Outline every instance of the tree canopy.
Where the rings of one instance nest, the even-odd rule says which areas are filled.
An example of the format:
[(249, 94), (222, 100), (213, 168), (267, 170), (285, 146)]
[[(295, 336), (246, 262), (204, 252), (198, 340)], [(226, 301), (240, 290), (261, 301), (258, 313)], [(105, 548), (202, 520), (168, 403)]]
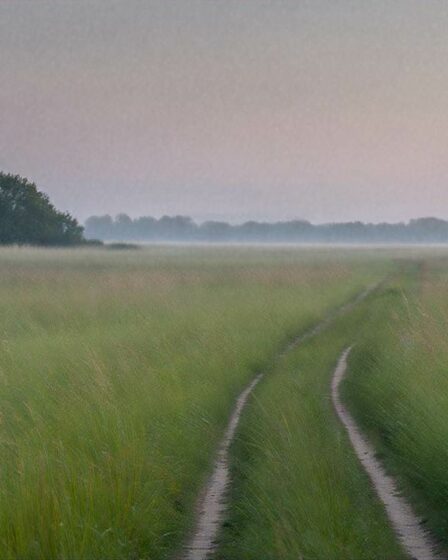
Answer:
[(83, 242), (83, 227), (68, 213), (64, 213), (57, 210), (50, 201), (48, 196), (38, 190), (35, 184), (17, 175), (0, 173), (0, 244), (61, 245), (75, 245)]

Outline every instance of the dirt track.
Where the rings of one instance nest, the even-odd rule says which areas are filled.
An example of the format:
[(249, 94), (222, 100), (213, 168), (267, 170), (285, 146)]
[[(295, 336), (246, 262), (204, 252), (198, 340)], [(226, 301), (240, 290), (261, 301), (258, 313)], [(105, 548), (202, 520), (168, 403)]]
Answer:
[[(201, 493), (198, 501), (196, 522), (194, 531), (181, 557), (184, 560), (207, 560), (213, 553), (216, 547), (216, 541), (227, 506), (226, 493), (230, 481), (229, 458), (229, 449), (234, 439), (241, 415), (252, 391), (265, 375), (260, 372), (239, 395), (218, 449), (212, 474)], [(327, 328), (334, 320), (351, 309), (367, 297), (379, 285), (374, 285), (361, 292), (353, 299), (332, 313), (317, 325), (295, 339), (276, 357), (279, 359), (303, 342), (317, 335)]]
[(333, 405), (340, 420), (348, 433), (352, 445), (357, 456), (368, 475), (377, 494), (384, 505), (391, 524), (398, 538), (406, 552), (415, 560), (446, 560), (446, 556), (436, 552), (436, 543), (422, 526), (420, 521), (405, 498), (399, 494), (397, 483), (394, 478), (387, 474), (382, 464), (377, 458), (374, 449), (362, 433), (340, 399), (339, 386), (347, 371), (347, 359), (351, 348), (347, 348), (342, 354), (339, 360), (333, 376), (331, 389)]
[(234, 438), (241, 414), (250, 394), (261, 379), (263, 374), (259, 374), (253, 380), (243, 391), (239, 396), (220, 445), (212, 475), (206, 487), (200, 506), (197, 527), (192, 540), (187, 549), (186, 560), (199, 560), (206, 559), (213, 550), (217, 535), (220, 528), (221, 518), (227, 506), (223, 499), (229, 483), (229, 448)]

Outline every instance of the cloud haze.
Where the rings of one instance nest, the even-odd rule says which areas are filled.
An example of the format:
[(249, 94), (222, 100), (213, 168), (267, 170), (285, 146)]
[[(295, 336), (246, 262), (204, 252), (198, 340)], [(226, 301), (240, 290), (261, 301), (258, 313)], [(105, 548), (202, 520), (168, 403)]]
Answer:
[(231, 220), (305, 218), (315, 221), (348, 220), (400, 220), (427, 214), (448, 218), (448, 40), (448, 6), (444, 0), (406, 0), (363, 2), (356, 0), (194, 0), (102, 1), (4, 0), (0, 4), (0, 60), (2, 75), (0, 94), (0, 169), (19, 173), (36, 181), (62, 209), (67, 209), (83, 220), (90, 213), (168, 214), (183, 213), (201, 219), (213, 217)]

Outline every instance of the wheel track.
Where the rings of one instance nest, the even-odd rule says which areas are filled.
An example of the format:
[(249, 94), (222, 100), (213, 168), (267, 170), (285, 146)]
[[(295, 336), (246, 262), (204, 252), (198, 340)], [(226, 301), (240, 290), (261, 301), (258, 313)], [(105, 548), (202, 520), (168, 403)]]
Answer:
[[(227, 491), (230, 483), (229, 450), (235, 436), (243, 411), (252, 392), (264, 376), (264, 373), (258, 373), (238, 396), (216, 454), (213, 471), (199, 497), (194, 531), (180, 556), (181, 560), (209, 560), (216, 548), (216, 542), (228, 504), (227, 497)], [(276, 357), (275, 362), (277, 362), (300, 344), (318, 335), (331, 325), (337, 318), (349, 311), (361, 302), (373, 291), (378, 288), (381, 283), (377, 283), (360, 292), (357, 296), (336, 310), (315, 326), (296, 338), (281, 352)]]
[(406, 498), (399, 494), (397, 481), (387, 473), (383, 465), (376, 456), (375, 450), (363, 434), (343, 403), (340, 396), (339, 387), (347, 372), (347, 360), (352, 347), (345, 349), (340, 357), (332, 379), (331, 390), (332, 402), (337, 415), (347, 432), (353, 448), (362, 466), (368, 475), (376, 493), (384, 506), (391, 525), (399, 541), (409, 556), (415, 560), (447, 560), (446, 556), (437, 551), (437, 544), (427, 530), (422, 527), (422, 522), (415, 513)]

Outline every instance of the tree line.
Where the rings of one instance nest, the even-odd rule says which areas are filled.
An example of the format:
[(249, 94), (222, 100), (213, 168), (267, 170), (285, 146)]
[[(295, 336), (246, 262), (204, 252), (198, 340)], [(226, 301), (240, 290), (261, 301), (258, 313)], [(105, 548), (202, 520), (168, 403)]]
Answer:
[(335, 223), (315, 225), (305, 220), (293, 220), (274, 223), (251, 221), (236, 225), (221, 221), (208, 221), (199, 224), (186, 216), (164, 216), (159, 219), (149, 216), (133, 219), (123, 213), (113, 218), (109, 215), (89, 217), (84, 228), (68, 213), (58, 211), (50, 201), (48, 196), (38, 190), (35, 184), (20, 176), (0, 172), (0, 244), (59, 245), (65, 246), (91, 243), (95, 240), (122, 242), (141, 242), (164, 241), (187, 242), (328, 243), (448, 243), (448, 221), (431, 217), (411, 220), (407, 223), (382, 223), (376, 224), (359, 222)]
[(148, 216), (133, 219), (123, 213), (113, 218), (109, 215), (89, 217), (85, 225), (85, 234), (87, 238), (108, 241), (140, 242), (163, 241), (186, 242), (222, 242), (323, 243), (448, 243), (448, 221), (430, 217), (411, 220), (406, 223), (364, 223), (359, 221), (343, 223), (332, 223), (316, 225), (304, 220), (279, 221), (274, 223), (251, 221), (236, 225), (221, 221), (208, 221), (199, 224), (186, 216), (164, 216), (159, 219)]

